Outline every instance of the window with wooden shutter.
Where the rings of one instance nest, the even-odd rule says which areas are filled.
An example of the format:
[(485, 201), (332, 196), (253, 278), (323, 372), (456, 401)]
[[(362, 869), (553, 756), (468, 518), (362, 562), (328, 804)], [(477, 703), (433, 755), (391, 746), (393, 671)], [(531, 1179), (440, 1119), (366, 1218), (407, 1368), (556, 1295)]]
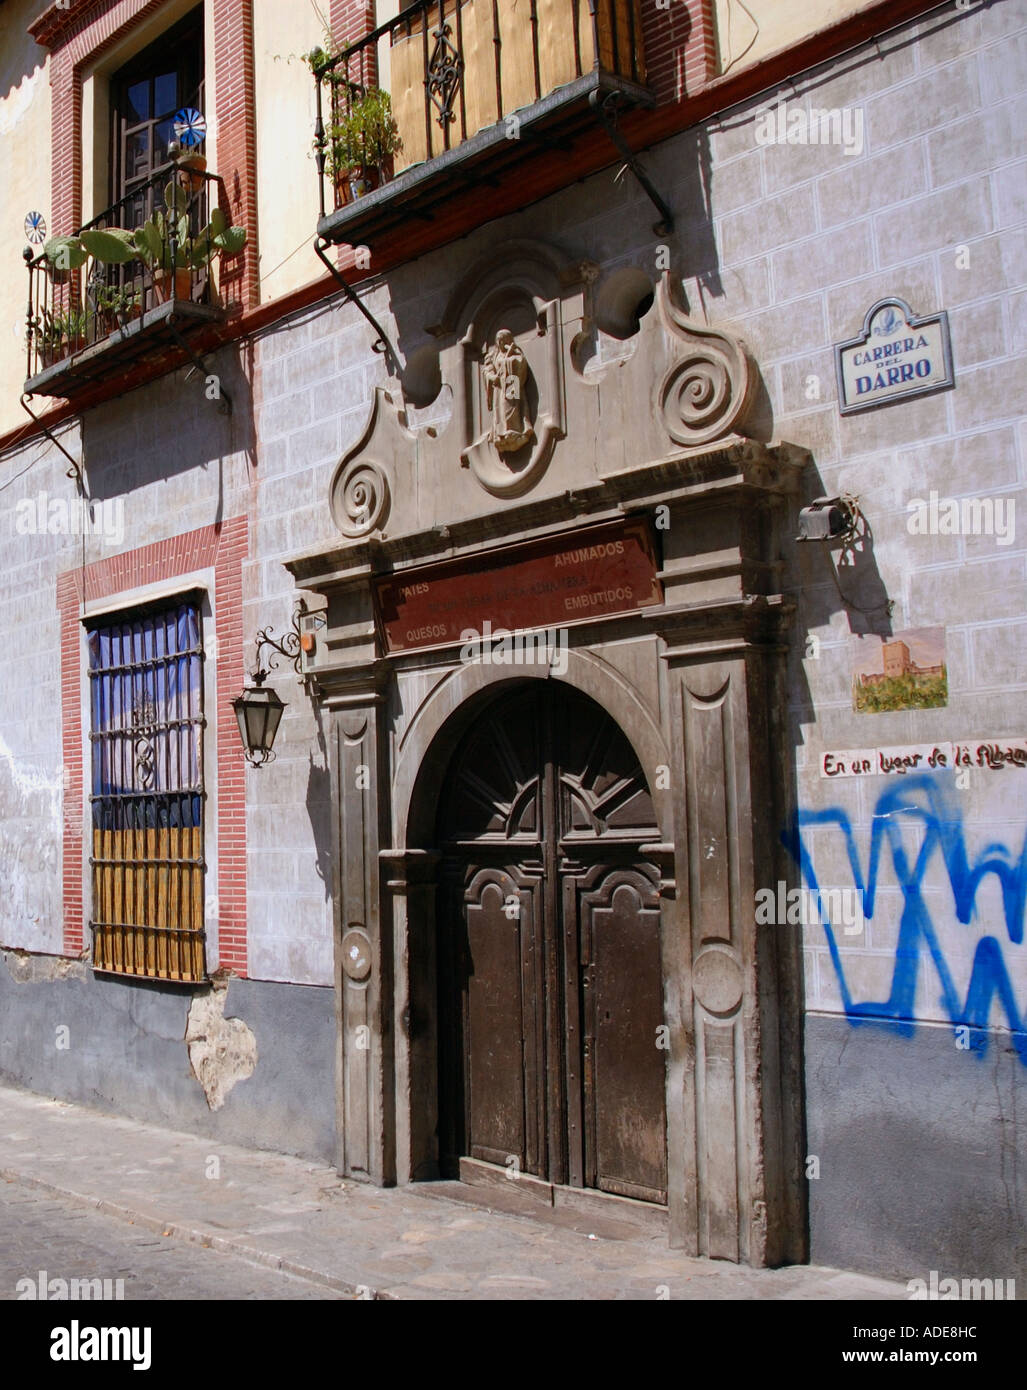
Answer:
[(92, 902), (93, 965), (96, 970), (138, 977), (177, 981), (203, 980), (206, 975), (204, 932), (204, 841), (202, 626), (199, 600), (189, 598), (103, 620), (88, 633), (92, 767)]
[[(111, 203), (125, 201), (126, 224), (130, 229), (140, 225), (153, 211), (154, 186), (150, 181), (155, 174), (165, 171), (170, 175), (172, 168), (169, 144), (174, 135), (174, 119), (179, 109), (204, 108), (203, 62), (203, 19), (201, 6), (112, 76), (110, 84), (111, 106)], [(190, 153), (205, 153), (205, 144), (190, 146)]]

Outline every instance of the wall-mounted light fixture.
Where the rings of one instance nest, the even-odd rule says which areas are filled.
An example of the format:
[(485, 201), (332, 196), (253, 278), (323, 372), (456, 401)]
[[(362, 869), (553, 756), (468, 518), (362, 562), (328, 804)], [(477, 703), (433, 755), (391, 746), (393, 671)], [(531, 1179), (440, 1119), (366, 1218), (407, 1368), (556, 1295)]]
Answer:
[(836, 497), (825, 497), (816, 499), (809, 505), (800, 509), (798, 541), (825, 541), (846, 540), (855, 535), (859, 520), (858, 500), (854, 497), (845, 495)]
[[(272, 638), (272, 628), (265, 628), (257, 633), (256, 666), (243, 693), (232, 702), (247, 760), (257, 768), (274, 759), (273, 745), (285, 706), (273, 689), (263, 686), (268, 674), (279, 665), (275, 654), (291, 662), (296, 673), (300, 673), (301, 652), (300, 615), (307, 610), (301, 599), (293, 614), (291, 630), (285, 633), (280, 642)], [(271, 649), (266, 668), (261, 665), (261, 652), (264, 647)]]

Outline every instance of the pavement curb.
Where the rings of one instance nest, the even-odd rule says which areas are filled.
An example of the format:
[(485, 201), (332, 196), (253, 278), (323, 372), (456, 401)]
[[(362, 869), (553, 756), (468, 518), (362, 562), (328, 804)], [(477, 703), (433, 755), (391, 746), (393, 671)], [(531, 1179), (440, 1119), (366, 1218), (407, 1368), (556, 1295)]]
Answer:
[(10, 1168), (0, 1168), (0, 1179), (18, 1182), (134, 1225), (153, 1231), (158, 1234), (237, 1256), (254, 1265), (268, 1268), (303, 1279), (309, 1283), (349, 1295), (362, 1301), (394, 1301), (396, 1296), (361, 1282), (352, 1282), (246, 1244), (241, 1240), (171, 1220), (165, 1221), (146, 1212), (69, 1188), (54, 1182)]

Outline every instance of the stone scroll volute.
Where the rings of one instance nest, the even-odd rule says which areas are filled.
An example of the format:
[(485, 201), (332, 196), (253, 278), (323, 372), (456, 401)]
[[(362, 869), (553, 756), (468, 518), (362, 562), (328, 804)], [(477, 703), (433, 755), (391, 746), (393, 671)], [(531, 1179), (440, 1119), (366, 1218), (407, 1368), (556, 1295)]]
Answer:
[(676, 300), (667, 273), (660, 279), (657, 294), (661, 318), (669, 339), (671, 362), (662, 378), (657, 397), (662, 424), (673, 441), (684, 446), (703, 446), (742, 432), (751, 407), (758, 376), (744, 342), (732, 335), (693, 320)]

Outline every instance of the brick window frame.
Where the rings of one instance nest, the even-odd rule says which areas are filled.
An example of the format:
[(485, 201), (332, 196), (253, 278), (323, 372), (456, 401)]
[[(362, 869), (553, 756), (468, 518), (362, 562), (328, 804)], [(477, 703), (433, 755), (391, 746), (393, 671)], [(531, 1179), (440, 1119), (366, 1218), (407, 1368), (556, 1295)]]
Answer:
[(216, 697), (206, 716), (215, 721), (217, 803), (215, 818), (218, 851), (216, 879), (205, 890), (217, 898), (218, 966), (244, 978), (247, 974), (246, 910), (246, 839), (245, 758), (231, 701), (244, 685), (242, 625), (242, 566), (248, 551), (248, 521), (243, 516), (88, 564), (57, 576), (56, 597), (60, 623), (62, 754), (65, 771), (63, 837), (63, 955), (79, 958), (85, 949), (89, 844), (84, 810), (86, 773), (83, 712), (88, 706), (88, 674), (83, 656), (82, 630), (86, 604), (119, 598), (147, 586), (187, 577), (205, 569), (213, 572)]
[(210, 611), (209, 590), (189, 588), (125, 607), (91, 613), (84, 621), (90, 689), (89, 756), (82, 760), (89, 770), (91, 862), (90, 921), (93, 971), (127, 977), (197, 984), (208, 980), (208, 927), (214, 928), (217, 914), (207, 911), (210, 862), (206, 831), (208, 808), (204, 773), (210, 732), (206, 715), (210, 693), (205, 675), (205, 616)]
[[(38, 44), (50, 50), (52, 176), (51, 181), (51, 227), (54, 232), (70, 232), (81, 224), (83, 165), (82, 97), (85, 72), (108, 50), (165, 7), (166, 0), (82, 0), (66, 8), (53, 3), (28, 29)], [(248, 309), (259, 304), (256, 135), (252, 0), (203, 0), (213, 15), (216, 143), (218, 169), (233, 222), (248, 228), (247, 248), (223, 270), (226, 295)]]

